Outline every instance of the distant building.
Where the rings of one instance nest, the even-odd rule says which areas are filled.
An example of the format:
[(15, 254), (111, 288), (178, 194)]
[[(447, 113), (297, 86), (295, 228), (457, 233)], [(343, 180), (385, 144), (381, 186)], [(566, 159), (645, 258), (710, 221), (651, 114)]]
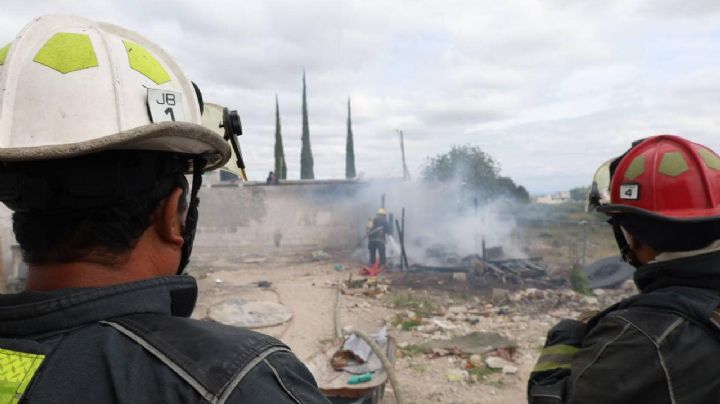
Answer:
[(541, 196), (534, 198), (534, 203), (545, 204), (558, 204), (565, 203), (570, 201), (570, 191), (564, 191), (562, 192), (557, 192), (552, 194)]

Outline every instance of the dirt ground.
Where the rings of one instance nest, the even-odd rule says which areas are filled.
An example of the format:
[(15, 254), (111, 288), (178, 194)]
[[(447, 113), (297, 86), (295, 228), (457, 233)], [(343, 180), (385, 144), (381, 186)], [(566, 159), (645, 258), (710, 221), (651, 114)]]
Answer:
[[(395, 367), (403, 393), (408, 403), (524, 403), (527, 378), (537, 358), (547, 330), (560, 319), (577, 317), (581, 312), (600, 309), (634, 292), (634, 286), (627, 284), (620, 290), (600, 290), (589, 296), (581, 296), (570, 290), (545, 290), (516, 286), (510, 289), (500, 287), (477, 290), (468, 289), (463, 279), (453, 279), (452, 275), (416, 279), (410, 283), (421, 287), (396, 286), (392, 283), (407, 285), (407, 279), (400, 281), (405, 275), (387, 274), (380, 276), (380, 291), (387, 290), (374, 297), (364, 295), (361, 288), (355, 293), (341, 295), (340, 323), (344, 327), (351, 327), (373, 333), (386, 324), (401, 349)], [(216, 255), (197, 253), (189, 272), (199, 279), (200, 293), (194, 318), (207, 318), (209, 308), (220, 302), (234, 298), (278, 302), (290, 308), (294, 317), (285, 324), (256, 330), (279, 338), (290, 346), (301, 360), (306, 361), (330, 342), (334, 334), (334, 312), (337, 282), (351, 274), (357, 280), (361, 263), (337, 261), (329, 257), (312, 260), (309, 253), (299, 255), (220, 258)], [(444, 351), (426, 353), (418, 348), (420, 343), (468, 334), (474, 331), (493, 332), (514, 342), (516, 346), (511, 366), (495, 370), (484, 368), (468, 370), (469, 364), (468, 356)], [(388, 386), (383, 403), (395, 403), (392, 389)], [(260, 281), (270, 282), (270, 287), (258, 287)], [(343, 266), (343, 272), (336, 271), (337, 263)], [(448, 287), (446, 283), (457, 283), (458, 288)]]

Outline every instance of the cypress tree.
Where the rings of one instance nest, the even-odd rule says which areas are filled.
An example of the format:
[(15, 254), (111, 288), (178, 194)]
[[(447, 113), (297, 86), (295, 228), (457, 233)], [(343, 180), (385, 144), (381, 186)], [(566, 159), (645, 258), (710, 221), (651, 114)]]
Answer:
[(287, 169), (285, 161), (283, 144), (282, 140), (278, 98), (276, 93), (276, 112), (275, 135), (275, 146), (274, 150), (275, 156), (275, 172), (276, 178), (283, 180), (287, 179)]
[(348, 108), (347, 127), (346, 150), (346, 178), (349, 179), (357, 177), (356, 176), (354, 146), (352, 127), (351, 118), (351, 107), (350, 98), (348, 98)]
[(302, 105), (302, 115), (303, 119), (302, 128), (302, 138), (301, 161), (301, 179), (314, 179), (314, 163), (311, 149), (309, 129), (307, 105), (306, 88), (305, 74), (303, 71), (303, 82)]

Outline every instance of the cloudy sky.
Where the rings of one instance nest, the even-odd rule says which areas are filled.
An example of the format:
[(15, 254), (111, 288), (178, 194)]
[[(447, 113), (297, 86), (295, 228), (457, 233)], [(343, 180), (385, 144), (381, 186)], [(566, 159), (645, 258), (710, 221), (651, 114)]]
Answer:
[(317, 178), (339, 178), (344, 176), (347, 98), (352, 98), (357, 170), (365, 177), (401, 177), (402, 171), (396, 128), (405, 132), (408, 163), (412, 176), (418, 177), (427, 157), (447, 151), (454, 144), (475, 144), (498, 159), (504, 173), (536, 194), (588, 184), (596, 167), (609, 157), (623, 152), (632, 140), (657, 133), (676, 133), (720, 150), (720, 2), (713, 0), (600, 0), (342, 1), (174, 1), (4, 0), (0, 6), (0, 46), (11, 40), (32, 17), (53, 13), (75, 14), (114, 23), (137, 31), (163, 46), (201, 87), (206, 100), (229, 106), (240, 111), (246, 135), (241, 139), (251, 177), (262, 180), (273, 165), (275, 93), (279, 97), (285, 152), (291, 179), (299, 176), (302, 71), (307, 73), (311, 137)]

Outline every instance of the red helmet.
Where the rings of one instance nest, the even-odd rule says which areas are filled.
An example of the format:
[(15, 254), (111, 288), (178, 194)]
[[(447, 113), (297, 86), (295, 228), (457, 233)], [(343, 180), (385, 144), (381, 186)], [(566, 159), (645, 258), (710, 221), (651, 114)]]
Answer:
[(651, 216), (668, 220), (691, 221), (720, 220), (720, 157), (708, 148), (674, 135), (661, 135), (648, 138), (636, 144), (627, 152), (616, 160), (603, 164), (596, 174), (590, 196), (590, 205), (600, 211), (611, 215), (625, 213)]

